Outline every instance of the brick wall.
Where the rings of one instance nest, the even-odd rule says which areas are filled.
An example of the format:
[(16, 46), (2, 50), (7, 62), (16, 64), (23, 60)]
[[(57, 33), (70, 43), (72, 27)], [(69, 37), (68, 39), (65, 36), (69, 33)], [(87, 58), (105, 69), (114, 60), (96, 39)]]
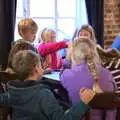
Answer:
[(107, 48), (111, 46), (112, 42), (118, 34), (119, 36), (120, 34), (120, 0), (104, 0), (104, 40), (105, 48)]

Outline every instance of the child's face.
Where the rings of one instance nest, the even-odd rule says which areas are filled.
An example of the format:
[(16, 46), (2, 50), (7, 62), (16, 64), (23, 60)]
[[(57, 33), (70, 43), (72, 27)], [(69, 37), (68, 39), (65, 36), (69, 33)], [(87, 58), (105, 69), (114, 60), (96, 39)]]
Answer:
[(44, 37), (47, 43), (48, 42), (55, 42), (56, 38), (56, 34), (55, 31), (49, 30), (50, 31), (46, 31), (44, 34)]
[(83, 29), (83, 30), (80, 31), (79, 36), (79, 37), (82, 36), (86, 37), (91, 38), (91, 36), (90, 32), (87, 31)]
[(23, 38), (28, 41), (31, 42), (33, 42), (35, 40), (36, 36), (36, 32), (32, 31), (27, 31), (23, 33)]

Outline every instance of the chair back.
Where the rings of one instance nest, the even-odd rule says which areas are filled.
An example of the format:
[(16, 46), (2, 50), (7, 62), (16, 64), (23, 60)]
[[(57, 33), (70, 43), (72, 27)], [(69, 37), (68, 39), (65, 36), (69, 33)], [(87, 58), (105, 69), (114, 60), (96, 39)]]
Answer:
[[(102, 93), (97, 93), (94, 98), (89, 104), (91, 105), (93, 109), (100, 109), (101, 111), (101, 109), (105, 110), (109, 109), (113, 109), (117, 108), (115, 109), (120, 109), (120, 93), (116, 92), (104, 92)], [(88, 112), (85, 117), (85, 120), (90, 120), (90, 113)], [(102, 117), (103, 119), (101, 120), (105, 120), (106, 113), (104, 111)]]
[[(14, 74), (12, 74), (4, 71), (0, 71), (0, 93), (3, 93), (7, 91), (7, 82), (11, 80), (14, 80), (18, 77)], [(11, 110), (8, 106), (2, 105), (0, 107), (0, 120), (10, 120), (10, 114)]]

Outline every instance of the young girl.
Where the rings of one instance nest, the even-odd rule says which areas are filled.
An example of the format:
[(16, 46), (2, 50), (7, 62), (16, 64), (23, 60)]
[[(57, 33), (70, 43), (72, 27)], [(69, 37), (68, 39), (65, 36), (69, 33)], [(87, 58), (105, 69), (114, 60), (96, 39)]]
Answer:
[(40, 41), (41, 43), (38, 47), (38, 51), (41, 56), (44, 57), (44, 64), (43, 62), (44, 69), (47, 68), (58, 69), (62, 67), (63, 62), (57, 51), (61, 49), (69, 47), (68, 46), (66, 41), (64, 41), (56, 42), (56, 32), (54, 30), (45, 28), (42, 32), (41, 35), (41, 41)]
[[(89, 38), (83, 37), (77, 38), (79, 39), (74, 40), (71, 46), (71, 62), (72, 66), (71, 69), (65, 69), (62, 74), (61, 72), (61, 76), (60, 78), (63, 85), (68, 91), (73, 103), (74, 105), (77, 101), (78, 102), (79, 95), (77, 94), (79, 89), (83, 87), (92, 89), (96, 92), (111, 91), (112, 91), (116, 90), (114, 81), (112, 76), (110, 72), (106, 69), (101, 66), (99, 60), (98, 55), (96, 55), (96, 47), (95, 47), (93, 42)], [(93, 109), (91, 112), (91, 120), (102, 120), (102, 111), (96, 110)], [(106, 120), (115, 120), (115, 115), (116, 115), (114, 110), (111, 110), (107, 112), (106, 116)]]
[[(80, 29), (76, 29), (74, 36), (73, 35), (73, 40), (76, 40), (76, 38), (83, 37), (90, 38), (88, 39), (92, 40), (93, 43), (95, 47), (100, 46), (98, 45), (97, 44), (94, 30), (91, 25), (87, 24), (82, 26), (81, 27)], [(64, 61), (63, 68), (70, 68), (71, 66), (71, 58), (70, 60), (71, 56), (71, 52), (70, 48), (68, 52), (67, 50), (68, 53), (66, 57), (66, 60)], [(98, 56), (97, 52), (96, 55)], [(71, 47), (71, 45), (68, 46)]]

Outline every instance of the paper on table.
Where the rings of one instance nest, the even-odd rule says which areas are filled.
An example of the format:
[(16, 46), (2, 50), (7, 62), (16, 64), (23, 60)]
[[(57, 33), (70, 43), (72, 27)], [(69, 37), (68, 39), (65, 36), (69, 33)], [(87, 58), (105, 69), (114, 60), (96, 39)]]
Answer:
[(46, 74), (42, 76), (45, 78), (46, 78), (54, 80), (60, 81), (59, 74), (61, 72), (53, 72), (50, 74)]

